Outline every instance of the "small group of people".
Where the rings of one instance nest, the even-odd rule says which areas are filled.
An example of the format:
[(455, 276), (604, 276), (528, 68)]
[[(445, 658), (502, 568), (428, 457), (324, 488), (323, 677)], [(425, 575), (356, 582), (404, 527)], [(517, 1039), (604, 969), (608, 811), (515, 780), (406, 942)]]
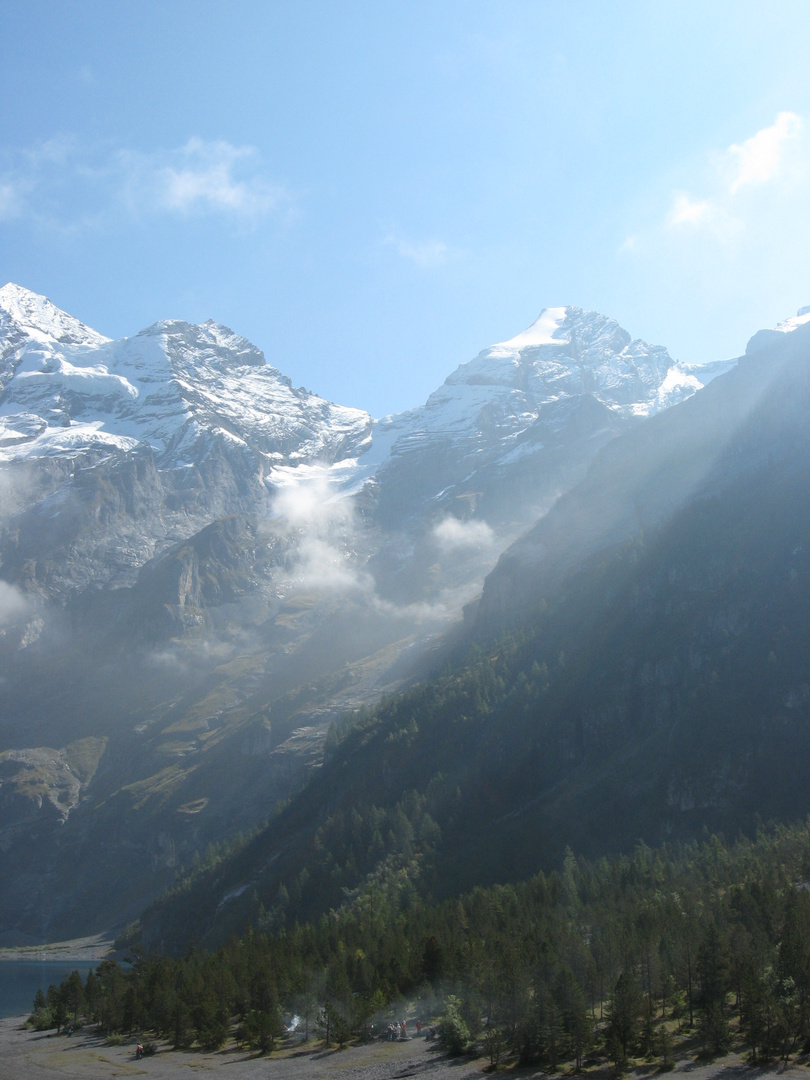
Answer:
[[(400, 1023), (393, 1022), (388, 1025), (387, 1032), (387, 1037), (388, 1041), (407, 1040), (409, 1037), (407, 1027), (407, 1021), (403, 1019)], [(422, 1032), (422, 1025), (421, 1020), (417, 1020), (416, 1025), (416, 1031), (417, 1037), (420, 1037)]]

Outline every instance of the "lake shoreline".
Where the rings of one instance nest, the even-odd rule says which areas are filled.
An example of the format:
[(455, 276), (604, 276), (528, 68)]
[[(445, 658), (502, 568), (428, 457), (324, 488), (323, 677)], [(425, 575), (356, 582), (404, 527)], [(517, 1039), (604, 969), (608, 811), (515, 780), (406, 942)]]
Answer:
[(104, 933), (92, 936), (42, 944), (0, 948), (0, 963), (5, 961), (22, 962), (74, 962), (78, 964), (95, 963), (115, 955), (114, 941)]

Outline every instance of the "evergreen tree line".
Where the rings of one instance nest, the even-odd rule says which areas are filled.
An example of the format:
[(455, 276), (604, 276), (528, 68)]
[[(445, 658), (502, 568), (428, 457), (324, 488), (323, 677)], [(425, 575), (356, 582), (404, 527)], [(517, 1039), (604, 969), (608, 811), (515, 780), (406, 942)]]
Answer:
[(810, 1040), (810, 823), (770, 830), (728, 846), (720, 836), (655, 850), (640, 844), (632, 855), (592, 863), (568, 853), (559, 872), (537, 875), (523, 884), (478, 888), (460, 898), (431, 905), (407, 887), (407, 876), (375, 877), (368, 887), (315, 923), (287, 927), (271, 936), (251, 928), (212, 953), (189, 947), (182, 959), (134, 951), (128, 966), (106, 959), (83, 980), (77, 971), (35, 1003), (34, 1023), (59, 1027), (88, 1018), (107, 1032), (151, 1032), (178, 1047), (218, 1048), (230, 1037), (266, 1052), (284, 1033), (284, 1019), (297, 1014), (306, 1035), (318, 1032), (330, 1043), (368, 1035), (405, 1001), (437, 1030), (449, 1050), (484, 1045), (494, 1062), (506, 1054), (551, 1068), (570, 1060), (579, 1068), (588, 1055), (606, 1055), (619, 1065), (638, 1055), (670, 1062), (674, 1041), (688, 1033), (707, 1052), (719, 1052), (740, 1038), (755, 1061), (778, 1057), (787, 1060)]

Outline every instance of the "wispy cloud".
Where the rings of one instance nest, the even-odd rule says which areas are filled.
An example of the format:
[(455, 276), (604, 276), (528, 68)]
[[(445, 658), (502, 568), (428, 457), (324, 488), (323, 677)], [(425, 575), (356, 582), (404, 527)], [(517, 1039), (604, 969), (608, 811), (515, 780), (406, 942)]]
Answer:
[(373, 581), (355, 563), (351, 556), (356, 525), (352, 502), (335, 494), (329, 485), (328, 471), (315, 469), (307, 472), (305, 477), (282, 488), (275, 495), (273, 509), (275, 527), (290, 530), (296, 537), (295, 553), (289, 569), (290, 581), (306, 589), (334, 595), (354, 594), (370, 596), (373, 592)]
[(780, 112), (773, 124), (760, 130), (740, 144), (733, 144), (724, 151), (713, 155), (707, 174), (701, 181), (703, 191), (698, 197), (682, 190), (674, 193), (665, 223), (669, 229), (704, 229), (726, 238), (744, 230), (750, 207), (741, 203), (741, 192), (767, 186), (770, 198), (778, 196), (778, 183), (786, 178), (789, 150), (799, 150), (799, 154), (791, 160), (794, 165), (802, 156), (807, 157), (807, 148), (798, 143), (804, 127), (801, 117), (791, 112)]
[(24, 619), (30, 614), (31, 606), (29, 602), (20, 590), (15, 586), (0, 580), (0, 627), (4, 627)]
[(432, 238), (416, 242), (389, 234), (383, 242), (387, 246), (392, 247), (400, 257), (413, 263), (420, 268), (428, 270), (443, 266), (449, 262), (458, 259), (463, 254), (460, 249), (453, 248), (444, 241)]
[(736, 174), (730, 186), (730, 194), (734, 194), (747, 185), (758, 185), (766, 183), (778, 177), (782, 167), (786, 148), (803, 130), (803, 121), (797, 114), (785, 111), (778, 114), (774, 124), (762, 129), (739, 145), (735, 144), (729, 147), (728, 153), (737, 163)]
[(279, 210), (288, 198), (286, 191), (280, 185), (272, 184), (259, 174), (240, 179), (239, 173), (241, 169), (253, 167), (258, 160), (258, 153), (253, 147), (235, 147), (226, 142), (220, 141), (207, 143), (197, 138), (191, 138), (176, 156), (176, 162), (157, 169), (155, 174), (160, 192), (160, 202), (165, 209), (186, 214), (211, 211), (233, 214), (243, 218), (257, 219), (265, 217)]
[(667, 218), (668, 224), (672, 226), (691, 225), (699, 225), (711, 218), (713, 211), (711, 203), (707, 200), (696, 200), (682, 192), (675, 195), (672, 207)]
[(801, 294), (808, 280), (807, 236), (810, 229), (810, 205), (806, 196), (810, 179), (810, 122), (796, 112), (773, 112), (767, 123), (752, 124), (698, 158), (668, 162), (669, 174), (638, 198), (622, 235), (617, 238), (616, 250), (625, 290), (632, 281), (640, 307), (658, 326), (656, 339), (665, 341), (675, 357), (681, 350), (685, 360), (705, 361), (739, 353), (745, 346), (745, 331), (776, 322), (809, 301)]
[[(275, 535), (286, 533), (293, 540), (284, 569), (275, 580), (281, 593), (313, 592), (322, 598), (341, 599), (386, 619), (411, 621), (420, 624), (446, 620), (458, 610), (459, 604), (442, 592), (432, 600), (402, 604), (383, 598), (361, 552), (368, 551), (371, 541), (357, 515), (355, 502), (334, 490), (329, 481), (328, 469), (304, 469), (300, 478), (289, 477), (288, 482), (274, 494), (272, 518), (267, 527)], [(463, 522), (449, 517), (436, 528), (434, 536), (441, 550), (448, 553), (463, 548), (488, 548), (494, 541), (492, 530), (483, 522)]]
[(10, 180), (0, 181), (0, 220), (10, 220), (20, 215), (22, 211), (23, 199), (22, 193), (17, 184)]
[(440, 547), (445, 553), (466, 549), (485, 549), (491, 547), (495, 542), (495, 535), (491, 527), (485, 521), (463, 521), (452, 516), (447, 516), (434, 527), (434, 536)]
[(794, 112), (784, 111), (778, 114), (772, 124), (757, 131), (750, 137), (709, 154), (689, 185), (660, 196), (667, 209), (647, 226), (628, 235), (619, 246), (619, 253), (631, 258), (647, 257), (659, 248), (663, 250), (671, 243), (707, 243), (717, 249), (736, 250), (739, 244), (772, 228), (776, 219), (785, 220), (801, 211), (798, 204), (805, 201), (804, 187), (810, 167), (810, 150), (803, 118)]
[(131, 149), (80, 145), (76, 140), (66, 136), (14, 150), (0, 147), (0, 219), (26, 218), (39, 225), (69, 230), (91, 219), (96, 226), (112, 223), (122, 212), (137, 217), (160, 215), (187, 216), (218, 216), (250, 227), (270, 218), (288, 217), (294, 212), (294, 195), (283, 185), (272, 181), (265, 173), (259, 151), (253, 146), (235, 146), (224, 140), (206, 141), (193, 136), (181, 147), (144, 152)]

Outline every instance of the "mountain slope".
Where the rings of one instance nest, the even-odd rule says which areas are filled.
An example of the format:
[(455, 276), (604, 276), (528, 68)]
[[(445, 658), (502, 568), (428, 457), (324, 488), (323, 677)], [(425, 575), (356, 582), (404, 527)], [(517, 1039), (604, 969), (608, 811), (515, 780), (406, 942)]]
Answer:
[[(287, 918), (311, 916), (382, 889), (416, 888), (436, 897), (491, 881), (517, 879), (559, 861), (567, 845), (592, 856), (636, 843), (697, 835), (703, 828), (753, 831), (761, 818), (794, 819), (810, 812), (806, 781), (810, 768), (810, 497), (810, 444), (805, 423), (810, 401), (810, 319), (804, 314), (776, 331), (756, 335), (738, 366), (692, 399), (632, 430), (605, 449), (583, 484), (564, 497), (525, 540), (532, 557), (510, 553), (487, 582), (479, 618), (479, 642), (458, 668), (356, 719), (318, 776), (247, 848), (180, 893), (153, 906), (144, 917), (145, 940), (181, 947), (188, 936), (212, 943), (251, 916), (277, 926)], [(527, 597), (511, 635), (493, 638), (492, 629), (504, 615), (504, 577), (512, 597)], [(581, 538), (582, 523), (591, 520), (595, 526)]]
[(563, 496), (555, 507), (504, 554), (486, 582), (479, 613), (480, 626), (508, 625), (533, 607), (555, 580), (593, 551), (623, 541), (641, 531), (657, 525), (695, 497), (719, 490), (733, 479), (758, 468), (763, 457), (785, 460), (802, 447), (807, 355), (810, 348), (810, 314), (801, 314), (773, 331), (762, 331), (749, 341), (746, 353), (732, 371), (672, 412), (657, 415), (636, 432), (607, 446), (596, 460), (584, 483)]
[(370, 705), (430, 666), (440, 634), (458, 618), (503, 547), (582, 474), (607, 440), (699, 386), (695, 374), (672, 363), (665, 350), (634, 341), (610, 319), (574, 308), (548, 309), (530, 330), (459, 367), (421, 409), (379, 422), (295, 388), (254, 346), (218, 323), (161, 322), (130, 338), (110, 342), (36, 295), (8, 285), (0, 291), (4, 388), (0, 397), (0, 785), (0, 848), (13, 885), (0, 896), (0, 939), (11, 942), (104, 928), (111, 909), (129, 919), (205, 846), (262, 822), (319, 770), (327, 728), (344, 711)]

